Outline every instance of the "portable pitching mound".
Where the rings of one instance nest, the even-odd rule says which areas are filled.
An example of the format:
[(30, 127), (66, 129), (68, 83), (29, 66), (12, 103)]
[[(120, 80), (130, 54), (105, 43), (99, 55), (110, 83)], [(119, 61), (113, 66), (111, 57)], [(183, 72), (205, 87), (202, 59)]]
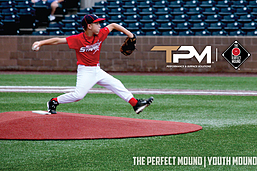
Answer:
[(0, 113), (0, 139), (9, 139), (32, 140), (58, 140), (81, 139), (104, 139), (127, 138), (159, 136), (181, 134), (193, 132), (201, 130), (203, 128), (198, 125), (187, 123), (153, 120), (137, 119), (117, 117), (69, 113), (59, 112), (55, 115), (43, 115), (32, 113), (32, 111), (18, 111), (14, 112), (10, 112)]

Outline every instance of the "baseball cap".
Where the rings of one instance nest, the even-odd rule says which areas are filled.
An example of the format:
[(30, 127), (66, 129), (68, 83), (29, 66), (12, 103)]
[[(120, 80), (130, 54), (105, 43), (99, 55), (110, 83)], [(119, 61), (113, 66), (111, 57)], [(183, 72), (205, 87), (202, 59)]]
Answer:
[(87, 24), (89, 24), (99, 22), (105, 20), (105, 18), (97, 18), (99, 17), (93, 14), (87, 14), (83, 17), (82, 22), (82, 26), (85, 30), (87, 28)]

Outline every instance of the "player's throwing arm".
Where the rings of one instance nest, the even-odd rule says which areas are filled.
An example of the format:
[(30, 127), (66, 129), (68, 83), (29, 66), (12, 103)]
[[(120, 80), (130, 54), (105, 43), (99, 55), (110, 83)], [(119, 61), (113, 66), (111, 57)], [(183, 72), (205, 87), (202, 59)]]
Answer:
[(32, 48), (33, 51), (39, 51), (40, 47), (44, 45), (54, 45), (63, 44), (67, 44), (67, 42), (66, 38), (51, 38), (49, 39), (44, 40), (40, 41), (37, 41), (33, 43)]

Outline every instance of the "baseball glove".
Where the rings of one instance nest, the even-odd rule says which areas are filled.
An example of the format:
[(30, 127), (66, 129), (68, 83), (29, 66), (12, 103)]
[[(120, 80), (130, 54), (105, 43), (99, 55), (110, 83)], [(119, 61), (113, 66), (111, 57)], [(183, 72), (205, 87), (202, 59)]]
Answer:
[(135, 34), (133, 38), (131, 38), (127, 37), (122, 45), (120, 49), (120, 52), (126, 56), (128, 56), (132, 54), (132, 53), (136, 48), (136, 37)]

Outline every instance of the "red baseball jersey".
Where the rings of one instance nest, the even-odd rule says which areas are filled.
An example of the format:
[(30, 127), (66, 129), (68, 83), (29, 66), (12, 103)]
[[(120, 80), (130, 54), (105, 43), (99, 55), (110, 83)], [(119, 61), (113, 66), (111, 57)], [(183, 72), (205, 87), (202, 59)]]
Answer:
[(80, 65), (91, 66), (96, 66), (99, 62), (100, 56), (100, 52), (102, 45), (103, 42), (107, 37), (109, 33), (109, 29), (106, 27), (105, 27), (101, 29), (100, 30), (98, 34), (91, 37), (88, 37), (84, 32), (77, 35), (73, 35), (66, 38), (68, 45), (70, 49), (75, 49), (76, 53), (77, 61), (77, 65), (82, 64)]

